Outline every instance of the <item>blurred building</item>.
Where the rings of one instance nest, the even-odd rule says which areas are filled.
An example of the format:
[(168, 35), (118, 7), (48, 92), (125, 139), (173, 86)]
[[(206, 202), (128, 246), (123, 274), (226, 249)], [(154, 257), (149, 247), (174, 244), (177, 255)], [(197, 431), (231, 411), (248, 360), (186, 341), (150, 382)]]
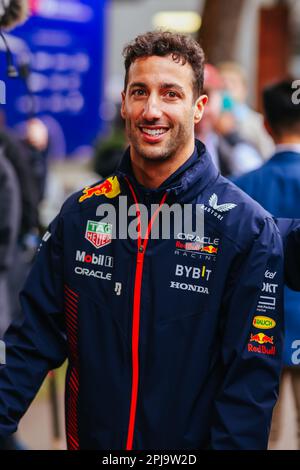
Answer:
[[(167, 26), (178, 24), (178, 13), (181, 13), (182, 27), (181, 31), (198, 36), (206, 1), (223, 4), (228, 11), (230, 4), (237, 4), (242, 5), (241, 11), (237, 10), (235, 15), (239, 15), (238, 28), (235, 40), (233, 57), (222, 57), (222, 60), (234, 60), (245, 68), (249, 83), (249, 104), (255, 107), (259, 104), (258, 95), (262, 85), (269, 80), (269, 73), (275, 79), (289, 72), (293, 75), (300, 77), (300, 0), (242, 0), (238, 2), (231, 0), (226, 2), (219, 0), (163, 0), (111, 0), (108, 30), (108, 43), (110, 47), (107, 57), (107, 68), (106, 97), (111, 101), (118, 102), (123, 84), (123, 62), (121, 58), (121, 52), (124, 45), (138, 34), (154, 28), (159, 25), (163, 27), (164, 18), (168, 18)], [(201, 22), (196, 30), (197, 20), (191, 15), (187, 21), (186, 12), (198, 14)], [(216, 38), (221, 48), (222, 39), (216, 33)], [(169, 13), (164, 16), (158, 14)]]

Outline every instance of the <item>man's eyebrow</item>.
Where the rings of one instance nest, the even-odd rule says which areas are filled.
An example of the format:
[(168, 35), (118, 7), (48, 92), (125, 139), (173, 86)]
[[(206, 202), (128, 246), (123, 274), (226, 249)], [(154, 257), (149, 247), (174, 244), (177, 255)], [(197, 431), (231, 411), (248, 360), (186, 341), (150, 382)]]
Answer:
[[(171, 83), (163, 83), (160, 85), (160, 89), (162, 89), (162, 90), (171, 88), (176, 89), (182, 93), (184, 94), (184, 89), (178, 84), (170, 82)], [(129, 89), (131, 89), (137, 87), (143, 88), (147, 88), (147, 87), (146, 83), (142, 82), (134, 82), (129, 85)]]
[(161, 84), (160, 88), (163, 89), (167, 89), (172, 88), (176, 89), (182, 93), (184, 93), (184, 91), (183, 86), (182, 88), (179, 84), (173, 83), (165, 83)]
[(131, 83), (129, 87), (130, 89), (136, 87), (147, 88), (147, 85), (143, 82), (135, 82)]

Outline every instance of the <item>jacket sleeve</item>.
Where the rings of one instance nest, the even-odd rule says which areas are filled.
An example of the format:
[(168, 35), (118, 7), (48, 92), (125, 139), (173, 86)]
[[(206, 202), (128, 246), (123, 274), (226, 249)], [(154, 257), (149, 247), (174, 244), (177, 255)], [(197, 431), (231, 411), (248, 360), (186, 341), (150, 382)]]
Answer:
[(279, 218), (275, 220), (277, 225), (280, 231), (283, 241), (284, 245), (285, 263), (285, 282), (289, 288), (296, 291), (300, 291), (300, 219), (289, 219)]
[(282, 357), (283, 325), (282, 291), (283, 273), (283, 257), (282, 240), (273, 219), (266, 219), (263, 227), (246, 254), (239, 255), (231, 271), (224, 296), (221, 330), (223, 374), (219, 391), (215, 403), (211, 434), (211, 445), (213, 449), (266, 449), (273, 408), (277, 399)]
[(62, 273), (61, 259), (62, 261), (61, 224), (58, 216), (50, 226), (43, 239), (39, 252), (36, 257), (33, 267), (20, 297), (24, 318), (21, 324), (12, 323), (3, 339), (6, 345), (6, 364), (0, 368), (0, 438), (6, 437), (17, 429), (18, 423), (38, 391), (48, 371), (58, 367), (64, 362), (67, 353), (65, 329), (63, 316)]

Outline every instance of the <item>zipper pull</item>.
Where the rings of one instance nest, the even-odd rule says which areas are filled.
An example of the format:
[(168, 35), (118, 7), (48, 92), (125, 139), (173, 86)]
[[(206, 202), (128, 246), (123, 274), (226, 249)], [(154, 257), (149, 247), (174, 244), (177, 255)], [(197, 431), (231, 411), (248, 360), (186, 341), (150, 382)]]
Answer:
[(141, 245), (138, 250), (137, 261), (139, 263), (143, 262), (142, 261), (142, 259), (144, 255), (144, 251), (145, 251), (143, 246)]

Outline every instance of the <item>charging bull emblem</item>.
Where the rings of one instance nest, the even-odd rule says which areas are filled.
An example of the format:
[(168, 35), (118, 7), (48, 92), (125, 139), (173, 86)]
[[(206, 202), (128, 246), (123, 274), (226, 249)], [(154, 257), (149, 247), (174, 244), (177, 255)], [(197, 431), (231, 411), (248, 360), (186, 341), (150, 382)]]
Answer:
[(103, 195), (108, 198), (114, 198), (120, 194), (121, 192), (119, 182), (117, 177), (110, 177), (107, 179), (102, 183), (96, 186), (88, 187), (87, 187), (83, 190), (83, 194), (79, 199), (80, 203), (94, 196), (99, 196)]
[(270, 336), (263, 334), (265, 333), (259, 333), (254, 335), (252, 334), (251, 333), (250, 341), (252, 342), (254, 341), (260, 344), (263, 344), (268, 343), (273, 344), (273, 336), (269, 337)]

